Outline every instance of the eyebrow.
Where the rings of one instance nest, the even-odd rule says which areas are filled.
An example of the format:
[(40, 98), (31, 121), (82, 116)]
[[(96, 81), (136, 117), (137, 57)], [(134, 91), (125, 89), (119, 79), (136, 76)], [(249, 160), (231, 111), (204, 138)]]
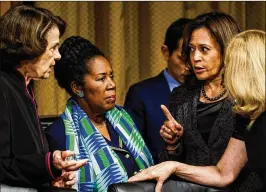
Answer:
[[(104, 75), (108, 73), (109, 72), (100, 72), (95, 75)], [(112, 71), (109, 73), (112, 74), (114, 72)]]
[[(206, 44), (202, 43), (204, 44), (199, 44), (199, 46), (203, 47), (201, 46), (213, 47), (210, 45)], [(189, 44), (189, 45), (190, 46), (195, 46), (190, 43)]]
[(53, 44), (52, 45), (50, 48), (50, 49), (55, 47), (58, 46), (59, 46), (59, 42), (57, 42)]
[(59, 42), (56, 42), (52, 47), (60, 45), (59, 44)]
[(201, 46), (205, 46), (212, 47), (210, 45), (206, 44), (198, 44)]

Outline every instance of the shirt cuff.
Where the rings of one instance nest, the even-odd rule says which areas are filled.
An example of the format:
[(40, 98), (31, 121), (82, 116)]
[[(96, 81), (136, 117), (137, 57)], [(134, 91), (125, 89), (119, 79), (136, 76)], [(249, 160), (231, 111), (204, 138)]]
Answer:
[(53, 152), (50, 152), (46, 153), (45, 159), (47, 170), (49, 174), (53, 180), (59, 176), (61, 176), (62, 172), (61, 170), (55, 169), (57, 168), (53, 165), (52, 161), (53, 163)]

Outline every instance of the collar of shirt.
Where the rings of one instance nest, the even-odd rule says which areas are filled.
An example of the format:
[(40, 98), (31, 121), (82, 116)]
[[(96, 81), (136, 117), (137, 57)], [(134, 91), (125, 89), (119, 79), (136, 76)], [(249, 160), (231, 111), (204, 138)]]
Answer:
[(164, 72), (163, 72), (169, 86), (171, 93), (172, 91), (175, 87), (177, 87), (181, 85), (181, 83), (180, 83), (174, 79), (170, 76), (166, 69), (165, 68)]

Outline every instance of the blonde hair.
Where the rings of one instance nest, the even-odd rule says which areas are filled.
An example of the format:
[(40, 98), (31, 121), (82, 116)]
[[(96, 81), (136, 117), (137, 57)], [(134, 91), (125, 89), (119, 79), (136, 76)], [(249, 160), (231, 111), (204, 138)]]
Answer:
[(261, 113), (265, 111), (265, 32), (258, 30), (248, 30), (239, 34), (232, 39), (228, 46), (226, 50), (225, 59), (225, 85), (231, 97), (235, 99), (236, 103), (237, 104), (233, 107), (233, 111), (239, 114), (244, 115), (250, 117), (251, 121), (250, 127), (254, 121)]

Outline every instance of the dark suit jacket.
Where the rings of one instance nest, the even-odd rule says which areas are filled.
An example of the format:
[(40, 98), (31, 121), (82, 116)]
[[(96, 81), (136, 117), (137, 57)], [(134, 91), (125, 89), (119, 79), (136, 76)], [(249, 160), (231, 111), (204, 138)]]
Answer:
[(161, 137), (159, 132), (160, 128), (163, 124), (165, 119), (164, 115), (160, 107), (161, 104), (168, 106), (168, 102), (170, 94), (170, 89), (166, 79), (162, 71), (158, 76), (148, 79), (133, 85), (130, 87), (128, 93), (127, 93), (124, 107), (128, 110), (142, 135), (153, 156), (156, 163), (158, 158), (158, 153), (164, 149), (164, 143)]

